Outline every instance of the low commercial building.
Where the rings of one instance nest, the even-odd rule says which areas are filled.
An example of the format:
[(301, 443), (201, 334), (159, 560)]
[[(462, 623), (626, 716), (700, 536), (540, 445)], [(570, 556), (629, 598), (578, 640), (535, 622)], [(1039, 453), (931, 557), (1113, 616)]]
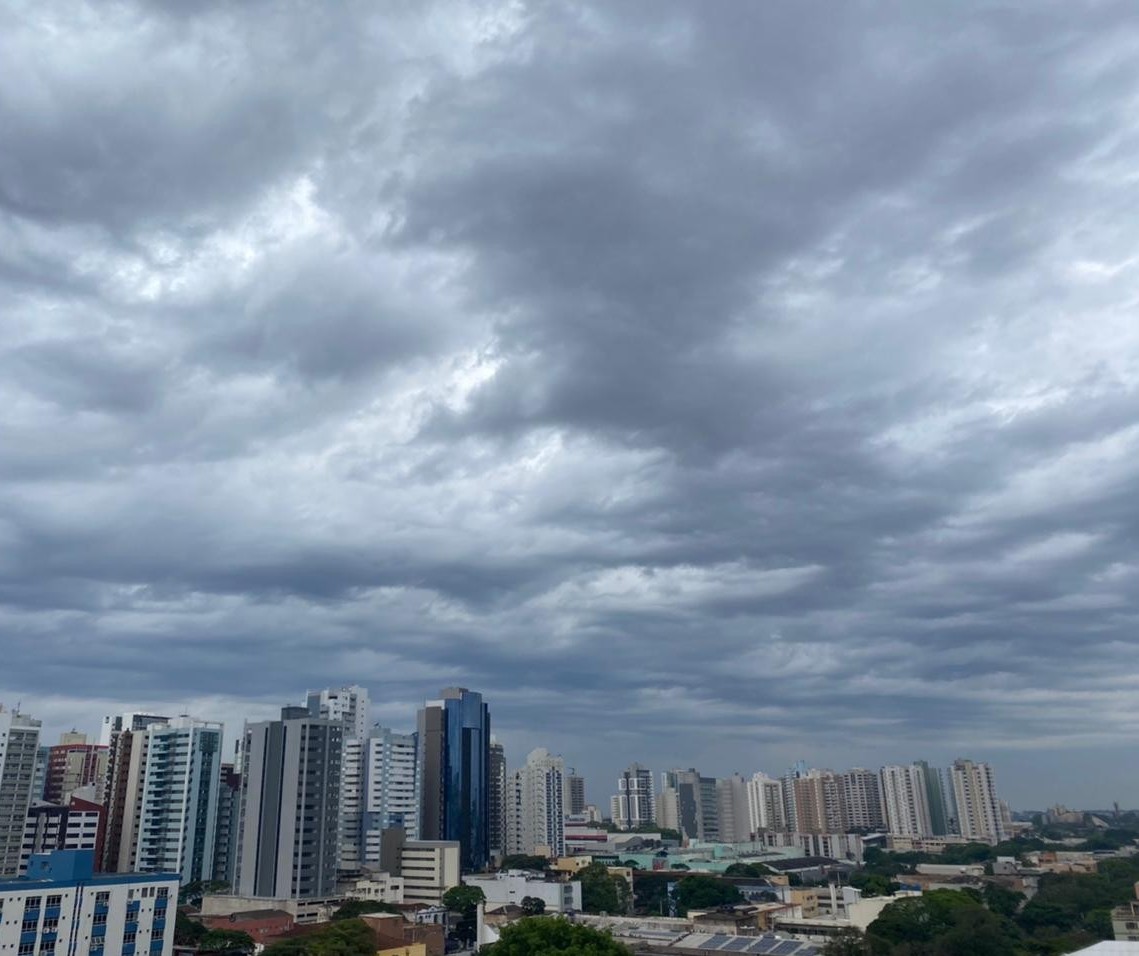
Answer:
[(175, 873), (95, 874), (93, 850), (61, 850), (36, 855), (29, 859), (25, 875), (15, 879), (0, 881), (0, 952), (13, 954), (64, 953), (73, 956), (162, 956), (172, 955), (179, 876)]
[(342, 905), (345, 898), (341, 896), (320, 898), (281, 898), (246, 896), (227, 894), (208, 894), (202, 897), (201, 911), (202, 917), (224, 917), (256, 910), (280, 910), (289, 914), (298, 925), (307, 925), (328, 921), (334, 911)]
[(372, 873), (367, 878), (355, 881), (346, 891), (346, 895), (349, 899), (364, 900), (395, 904), (404, 903), (404, 881), (402, 877), (384, 873)]
[(560, 881), (540, 878), (526, 871), (511, 870), (492, 874), (476, 874), (463, 877), (463, 884), (482, 888), (488, 910), (500, 906), (513, 904), (520, 906), (525, 898), (530, 897), (542, 900), (545, 913), (579, 912), (582, 908), (581, 895), (581, 885), (579, 881)]
[(274, 940), (287, 936), (294, 928), (296, 924), (292, 914), (283, 909), (259, 909), (233, 913), (227, 916), (202, 916), (199, 921), (210, 929), (218, 929), (245, 932), (258, 944), (266, 945)]
[(399, 872), (403, 879), (404, 903), (439, 904), (447, 890), (461, 883), (460, 846), (459, 841), (406, 841), (399, 851)]

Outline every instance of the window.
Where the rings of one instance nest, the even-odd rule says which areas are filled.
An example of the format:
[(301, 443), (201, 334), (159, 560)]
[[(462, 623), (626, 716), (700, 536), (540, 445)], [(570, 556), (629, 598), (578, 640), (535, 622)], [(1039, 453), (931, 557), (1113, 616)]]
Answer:
[(29, 896), (26, 901), (25, 906), (25, 912), (33, 910), (39, 909), (43, 898), (39, 896)]
[(107, 921), (107, 914), (104, 912), (95, 912), (93, 919), (93, 925), (98, 926), (105, 925)]
[(110, 892), (108, 891), (102, 891), (97, 893), (96, 894), (96, 905), (105, 906), (109, 904)]
[(46, 900), (46, 907), (57, 907), (61, 906), (62, 900), (62, 896), (58, 894), (53, 895), (49, 895)]
[(136, 941), (137, 935), (137, 931), (126, 931), (124, 933), (122, 942), (124, 946), (130, 945), (134, 945)]

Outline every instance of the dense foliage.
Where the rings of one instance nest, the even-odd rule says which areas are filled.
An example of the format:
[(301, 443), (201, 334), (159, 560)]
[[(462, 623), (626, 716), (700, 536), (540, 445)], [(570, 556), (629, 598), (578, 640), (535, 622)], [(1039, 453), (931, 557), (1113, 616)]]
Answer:
[(549, 859), (540, 855), (512, 854), (504, 857), (499, 866), (499, 870), (508, 870), (512, 869), (542, 871), (547, 870), (550, 864)]
[(768, 876), (776, 871), (762, 863), (756, 863), (734, 863), (727, 867), (723, 875), (730, 877), (747, 877), (760, 878)]
[(442, 903), (449, 911), (458, 913), (460, 917), (454, 928), (454, 935), (468, 943), (474, 941), (477, 931), (477, 909), (479, 904), (485, 902), (485, 895), (481, 888), (463, 885), (458, 885), (447, 890), (442, 897)]
[(1067, 953), (1111, 936), (1110, 910), (1134, 898), (1134, 885), (1139, 879), (1139, 857), (1102, 860), (1095, 875), (1045, 874), (1035, 897), (1026, 903), (1023, 895), (996, 883), (986, 883), (983, 890), (938, 890), (890, 904), (869, 928), (866, 940), (874, 956), (1031, 956)]
[(198, 944), (198, 951), (203, 954), (210, 953), (246, 954), (251, 954), (255, 951), (256, 945), (252, 937), (247, 933), (240, 931), (221, 929), (214, 929), (208, 931), (200, 940)]
[(626, 913), (629, 907), (630, 894), (627, 882), (621, 877), (611, 875), (603, 864), (593, 863), (578, 872), (577, 879), (581, 882), (582, 908), (587, 913), (606, 913), (612, 915), (618, 915)]
[(545, 902), (541, 898), (532, 896), (524, 896), (521, 901), (520, 905), (525, 916), (539, 916), (544, 914), (545, 910)]
[(717, 877), (695, 873), (680, 880), (676, 891), (678, 911), (682, 916), (692, 909), (711, 909), (720, 906), (743, 902), (743, 896), (733, 884)]
[(364, 914), (379, 913), (387, 913), (396, 914), (400, 912), (399, 908), (391, 904), (372, 900), (347, 900), (332, 914), (331, 919), (337, 921), (356, 918)]
[(263, 950), (261, 956), (374, 956), (376, 949), (376, 936), (364, 922), (358, 919), (352, 919), (328, 923), (320, 929), (306, 935), (287, 939), (274, 943)]
[(480, 951), (491, 956), (552, 956), (558, 954), (577, 956), (630, 956), (631, 951), (608, 934), (584, 925), (571, 923), (561, 917), (541, 917), (521, 920), (504, 928), (499, 941)]
[(182, 910), (177, 909), (175, 919), (174, 942), (179, 945), (196, 946), (209, 931), (203, 924), (187, 916)]

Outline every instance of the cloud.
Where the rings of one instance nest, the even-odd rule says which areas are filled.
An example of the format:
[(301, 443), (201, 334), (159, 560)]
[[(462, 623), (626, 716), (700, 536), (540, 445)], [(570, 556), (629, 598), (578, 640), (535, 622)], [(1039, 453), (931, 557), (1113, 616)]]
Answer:
[(24, 4), (0, 13), (0, 55), (13, 74), (0, 99), (0, 355), (0, 698), (44, 717), (51, 733), (135, 706), (198, 711), (236, 725), (321, 684), (369, 683), (383, 720), (410, 727), (416, 704), (449, 682), (483, 689), (513, 758), (545, 744), (585, 772), (598, 802), (627, 761), (770, 773), (801, 757), (822, 765), (991, 757), (1009, 796), (1020, 804), (1136, 802), (1135, 783), (1103, 754), (1132, 740), (1130, 652), (1135, 642), (1135, 428), (1139, 379), (1133, 168), (1138, 35), (1126, 4), (1053, 4), (952, 14), (933, 8), (566, 3), (280, 6)]

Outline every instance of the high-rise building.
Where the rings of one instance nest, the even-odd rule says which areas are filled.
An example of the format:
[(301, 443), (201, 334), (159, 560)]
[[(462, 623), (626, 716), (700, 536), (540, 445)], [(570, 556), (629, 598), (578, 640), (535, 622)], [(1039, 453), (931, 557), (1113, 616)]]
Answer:
[(618, 790), (611, 800), (611, 814), (613, 823), (623, 830), (630, 830), (651, 825), (656, 821), (657, 811), (652, 771), (638, 763), (633, 763), (622, 772), (618, 779)]
[(720, 796), (715, 778), (703, 776), (694, 769), (663, 771), (658, 820), (662, 828), (675, 829), (689, 840), (720, 841)]
[(853, 829), (873, 831), (883, 831), (886, 826), (879, 773), (863, 768), (853, 768), (839, 775), (839, 785), (842, 793), (843, 823), (842, 827), (838, 832), (847, 832)]
[(423, 841), (459, 841), (461, 848), (461, 864), (465, 872), (484, 869), (490, 861), (489, 828), (489, 806), (490, 714), (481, 694), (462, 688), (446, 688), (438, 700), (430, 701), (418, 713), (418, 745), (419, 819), (420, 835)]
[(893, 834), (915, 837), (925, 837), (933, 835), (926, 790), (925, 775), (921, 767), (913, 764), (906, 766), (889, 766), (881, 768), (880, 777), (883, 803), (888, 831)]
[(144, 729), (116, 730), (109, 751), (104, 870), (111, 872), (178, 872), (186, 882), (212, 878), (223, 725), (182, 716), (164, 723), (149, 723)]
[(995, 843), (1002, 841), (1006, 836), (992, 768), (988, 763), (976, 763), (967, 759), (959, 759), (954, 762), (951, 772), (956, 807), (961, 836), (973, 840)]
[(228, 884), (232, 889), (235, 879), (236, 843), (239, 830), (241, 797), (241, 774), (233, 763), (222, 763), (219, 779), (216, 825), (215, 831), (212, 880)]
[(747, 794), (750, 832), (758, 834), (765, 832), (780, 832), (788, 830), (788, 822), (785, 815), (782, 780), (770, 777), (761, 772), (757, 772), (747, 781)]
[(59, 744), (48, 747), (48, 761), (43, 790), (43, 799), (47, 802), (57, 804), (66, 803), (74, 792), (83, 787), (94, 785), (101, 787), (106, 775), (108, 747), (89, 743), (86, 735), (72, 731), (61, 735)]
[(499, 859), (507, 854), (507, 782), (508, 778), (505, 755), (503, 745), (492, 737), (489, 754), (488, 813), (489, 819), (488, 828), (490, 853), (493, 859)]
[(336, 888), (340, 782), (343, 734), (342, 722), (312, 717), (306, 708), (284, 707), (280, 720), (247, 724), (244, 732), (241, 811), (236, 864), (236, 891), (238, 895), (282, 899), (322, 898), (334, 895)]
[(411, 841), (418, 838), (417, 769), (417, 740), (415, 734), (401, 734), (376, 725), (363, 742), (363, 764), (360, 860), (364, 866), (375, 869), (382, 866), (382, 840), (384, 830), (402, 829)]
[(529, 754), (524, 766), (511, 775), (511, 784), (508, 790), (508, 805), (511, 815), (508, 829), (511, 839), (507, 854), (542, 855), (556, 857), (565, 855), (565, 824), (564, 820), (565, 766), (563, 757), (551, 755), (545, 748), (537, 748)]
[(370, 728), (370, 699), (368, 691), (360, 685), (349, 685), (339, 688), (328, 688), (317, 691), (309, 691), (306, 696), (306, 705), (310, 716), (317, 718), (334, 721), (342, 725), (344, 739), (353, 738), (361, 739), (367, 736)]
[(828, 786), (828, 781), (833, 782), (833, 776), (813, 769), (806, 773), (794, 777), (791, 782), (795, 811), (795, 833), (821, 833), (832, 832), (828, 818), (828, 796), (831, 797), (833, 808), (834, 786)]
[(719, 839), (725, 843), (746, 842), (751, 839), (751, 831), (748, 796), (748, 781), (738, 774), (717, 780), (717, 789), (719, 804)]
[(581, 814), (585, 812), (586, 805), (585, 786), (585, 781), (583, 776), (577, 774), (571, 770), (566, 779), (566, 793), (564, 802), (567, 814)]
[(41, 723), (27, 715), (0, 708), (0, 878), (15, 877), (19, 873), (23, 840), (28, 812), (31, 801)]
[(74, 796), (65, 804), (52, 804), (44, 802), (33, 802), (28, 813), (25, 829), (20, 868), (21, 874), (25, 871), (28, 862), (33, 855), (47, 853), (57, 850), (86, 850), (94, 854), (94, 859), (98, 860), (102, 844), (104, 813), (101, 805)]
[(306, 705), (310, 716), (340, 723), (343, 733), (341, 774), (340, 817), (338, 828), (337, 868), (344, 874), (357, 874), (361, 866), (360, 847), (363, 840), (362, 825), (364, 809), (363, 781), (364, 777), (365, 742), (370, 726), (370, 698), (367, 690), (358, 684), (307, 692)]
[(109, 715), (104, 717), (102, 722), (99, 744), (110, 747), (116, 735), (124, 731), (130, 731), (141, 730), (154, 723), (166, 723), (171, 719), (167, 716), (153, 715), (140, 712), (130, 712), (120, 715)]
[(134, 869), (138, 872), (179, 872), (184, 883), (210, 879), (212, 875), (223, 730), (222, 724), (180, 716), (165, 726), (153, 725), (146, 730), (148, 741), (138, 842)]
[(925, 785), (927, 803), (930, 815), (931, 833), (936, 836), (950, 835), (958, 832), (957, 816), (951, 774), (942, 769), (930, 767), (926, 761), (920, 759), (913, 764), (921, 769)]
[[(43, 801), (47, 783), (48, 766), (50, 755), (50, 748), (41, 744), (37, 749), (31, 789), (31, 802)], [(101, 793), (101, 783), (96, 792)]]

